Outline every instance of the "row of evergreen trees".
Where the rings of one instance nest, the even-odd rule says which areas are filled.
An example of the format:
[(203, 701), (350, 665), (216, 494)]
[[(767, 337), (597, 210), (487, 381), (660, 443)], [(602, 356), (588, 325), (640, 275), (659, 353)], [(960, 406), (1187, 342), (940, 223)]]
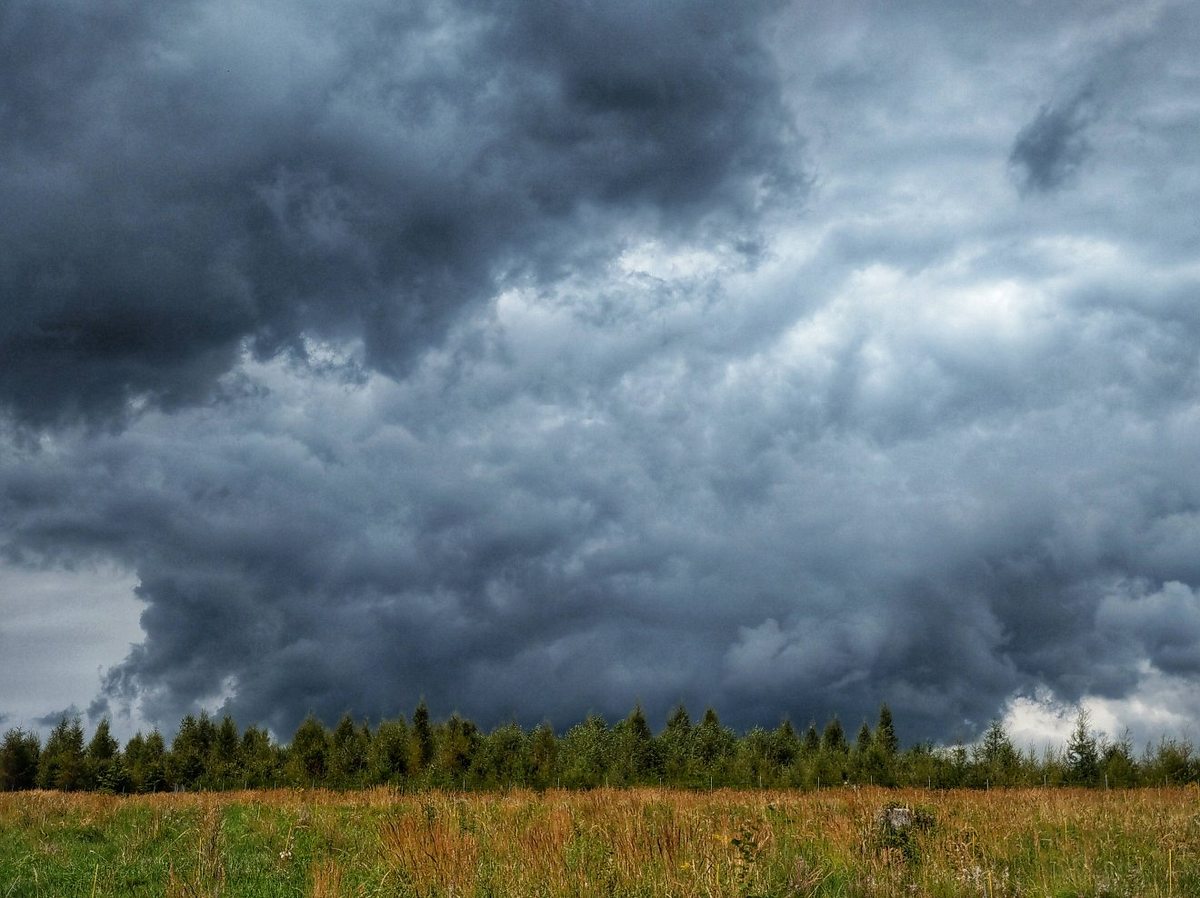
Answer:
[(1200, 760), (1186, 741), (1164, 740), (1135, 759), (1129, 737), (1111, 741), (1094, 734), (1082, 712), (1065, 750), (1037, 756), (1017, 749), (999, 721), (994, 721), (978, 745), (946, 748), (920, 744), (901, 750), (890, 710), (883, 704), (873, 729), (865, 721), (851, 741), (836, 716), (819, 731), (814, 722), (801, 734), (786, 720), (773, 729), (754, 728), (741, 736), (723, 725), (710, 707), (697, 725), (682, 705), (673, 711), (662, 730), (654, 735), (640, 706), (613, 726), (595, 714), (560, 735), (545, 723), (529, 731), (512, 722), (486, 733), (458, 714), (434, 723), (423, 700), (409, 719), (385, 720), (374, 728), (345, 714), (332, 731), (311, 715), (302, 722), (287, 746), (276, 743), (264, 728), (252, 726), (242, 731), (228, 715), (218, 723), (205, 714), (185, 717), (169, 747), (158, 731), (135, 734), (122, 749), (103, 719), (87, 742), (79, 719), (62, 718), (43, 746), (36, 733), (10, 729), (0, 745), (0, 789), (98, 790), (118, 793), (205, 789), (218, 790), (288, 786), (352, 788), (383, 784), (414, 788), (590, 787), (664, 784), (688, 788), (739, 787), (816, 787), (847, 784), (910, 785), (942, 788), (1069, 784), (1118, 787), (1185, 783), (1200, 778)]

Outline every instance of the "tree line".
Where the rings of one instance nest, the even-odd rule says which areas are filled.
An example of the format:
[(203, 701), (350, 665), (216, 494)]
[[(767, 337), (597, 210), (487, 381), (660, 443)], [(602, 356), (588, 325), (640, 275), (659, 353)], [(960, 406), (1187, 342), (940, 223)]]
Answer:
[(559, 734), (547, 722), (528, 731), (513, 721), (486, 732), (457, 713), (436, 723), (423, 700), (411, 716), (381, 721), (376, 727), (345, 714), (331, 730), (311, 713), (284, 745), (259, 725), (241, 729), (229, 715), (217, 721), (205, 713), (185, 716), (169, 746), (157, 729), (132, 736), (123, 747), (111, 734), (109, 720), (102, 719), (88, 740), (79, 718), (62, 717), (43, 745), (37, 734), (18, 728), (8, 730), (0, 747), (0, 790), (45, 789), (140, 793), (180, 790), (216, 790), (310, 787), (349, 789), (385, 784), (410, 789), (434, 788), (479, 789), (668, 785), (685, 788), (812, 788), (864, 784), (942, 788), (982, 788), (1043, 785), (1103, 786), (1113, 788), (1187, 783), (1200, 779), (1200, 760), (1188, 741), (1164, 738), (1136, 757), (1129, 736), (1111, 740), (1093, 731), (1083, 711), (1066, 746), (1037, 755), (1017, 748), (1000, 720), (994, 720), (979, 743), (946, 747), (919, 742), (902, 750), (888, 705), (882, 705), (873, 728), (865, 721), (851, 737), (835, 715), (819, 730), (815, 722), (798, 732), (787, 719), (771, 730), (757, 727), (740, 734), (723, 725), (710, 707), (697, 724), (682, 705), (675, 708), (658, 734), (653, 732), (640, 705), (614, 725), (595, 714)]

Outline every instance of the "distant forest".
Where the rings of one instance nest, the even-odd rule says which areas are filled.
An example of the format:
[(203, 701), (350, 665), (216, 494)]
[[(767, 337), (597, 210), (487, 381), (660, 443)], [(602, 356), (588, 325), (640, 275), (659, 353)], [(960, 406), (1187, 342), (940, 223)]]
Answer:
[(814, 788), (863, 784), (941, 788), (976, 788), (1067, 785), (1116, 788), (1185, 784), (1200, 779), (1200, 760), (1188, 741), (1164, 738), (1135, 757), (1129, 736), (1112, 741), (1095, 733), (1082, 712), (1066, 745), (1039, 755), (1018, 749), (998, 719), (977, 744), (946, 747), (918, 743), (902, 749), (890, 709), (883, 704), (873, 727), (864, 721), (855, 734), (848, 734), (837, 717), (798, 732), (786, 719), (772, 730), (757, 727), (741, 735), (723, 725), (710, 707), (697, 724), (682, 705), (674, 709), (661, 732), (654, 734), (640, 706), (613, 726), (595, 714), (560, 734), (547, 723), (528, 731), (512, 722), (486, 733), (458, 714), (434, 723), (423, 700), (411, 717), (386, 720), (373, 727), (346, 714), (331, 731), (313, 715), (303, 720), (287, 745), (277, 744), (265, 729), (253, 725), (242, 731), (229, 715), (218, 722), (205, 713), (185, 717), (169, 747), (158, 730), (136, 734), (122, 747), (112, 736), (108, 719), (101, 720), (88, 740), (79, 719), (62, 718), (43, 746), (38, 735), (18, 728), (7, 731), (0, 749), (0, 789), (96, 790), (114, 793), (314, 787), (352, 789), (384, 784), (409, 789), (592, 788), (602, 786), (666, 785), (685, 788)]

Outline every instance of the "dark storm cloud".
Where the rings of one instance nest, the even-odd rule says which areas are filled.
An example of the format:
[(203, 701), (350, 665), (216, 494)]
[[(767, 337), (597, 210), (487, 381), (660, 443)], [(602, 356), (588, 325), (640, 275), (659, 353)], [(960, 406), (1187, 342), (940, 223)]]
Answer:
[(1009, 156), (1009, 163), (1014, 168), (1019, 184), (1023, 190), (1045, 193), (1068, 184), (1093, 149), (1085, 132), (1096, 116), (1094, 87), (1088, 86), (1063, 102), (1042, 107), (1035, 118), (1018, 133)]
[(402, 372), (463, 308), (522, 274), (553, 278), (592, 255), (607, 256), (631, 228), (749, 228), (764, 196), (779, 200), (798, 185), (790, 127), (760, 35), (770, 4), (505, 4), (253, 4), (210, 2), (174, 4), (45, 4), (20, 0), (0, 11), (0, 192), (6, 212), (0, 230), (0, 294), (6, 313), (0, 328), (0, 401), (28, 421), (122, 418), (130, 401), (175, 407), (203, 398), (248, 339), (259, 355), (300, 348), (302, 333), (364, 337), (370, 366)]
[[(126, 51), (106, 83), (97, 55), (79, 54), (78, 92), (140, 83), (142, 99), (109, 100), (125, 138), (105, 137), (98, 115), (51, 143), (53, 103), (5, 145), (44, 173), (25, 190), (41, 200), (107, 188), (118, 203), (79, 206), (78, 221), (28, 215), (4, 234), (39, 234), (112, 291), (86, 294), (66, 269), (35, 282), (77, 326), (77, 346), (126, 347), (119, 335), (159, 321), (163, 363), (141, 349), (71, 355), (91, 378), (32, 390), (47, 418), (106, 407), (199, 367), (118, 429), (64, 426), (4, 434), (0, 461), (0, 545), (7, 566), (50, 571), (85, 560), (137, 576), (144, 640), (113, 660), (96, 705), (172, 726), (184, 711), (221, 706), (286, 736), (305, 713), (396, 715), (425, 695), (438, 715), (458, 708), (483, 723), (623, 715), (639, 699), (658, 720), (679, 699), (739, 726), (840, 715), (852, 726), (889, 701), (907, 739), (972, 737), (1016, 695), (1087, 699), (1195, 719), (1200, 463), (1197, 172), (1196, 7), (1182, 4), (997, 5), (976, 16), (953, 4), (802, 4), (767, 19), (768, 8), (667, 5), (636, 21), (630, 5), (473, 4), (347, 18), (186, 6), (173, 23), (136, 13), (97, 30)], [(32, 347), (2, 377), (36, 379), (52, 315), (17, 301), (8, 345)], [(106, 166), (144, 151), (149, 175), (124, 183), (79, 168), (85, 142)], [(815, 179), (802, 183), (788, 116), (802, 120)], [(143, 60), (155, 60), (187, 102), (157, 100)], [(1019, 202), (1012, 172), (1050, 185), (1053, 202)], [(182, 161), (178, 206), (151, 158)], [(153, 214), (151, 230), (115, 212), (135, 194)], [(148, 252), (106, 267), (113, 233)], [(148, 284), (170, 281), (180, 318), (161, 311)], [(178, 146), (162, 137), (163, 109), (175, 110)], [(770, 203), (804, 194), (802, 216)], [(212, 138), (200, 121), (216, 120), (231, 139)]]

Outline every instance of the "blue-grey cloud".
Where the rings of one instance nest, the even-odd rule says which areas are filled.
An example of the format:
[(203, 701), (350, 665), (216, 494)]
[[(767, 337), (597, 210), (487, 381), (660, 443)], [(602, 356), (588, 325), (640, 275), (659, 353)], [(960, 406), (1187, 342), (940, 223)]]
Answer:
[[(717, 23), (714, 5), (666, 5), (639, 19), (630, 6), (460, 4), (345, 21), (304, 5), (251, 9), (275, 28), (267, 48), (230, 6), (184, 6), (182, 36), (146, 12), (99, 32), (142, 49), (211, 46), (212, 64), (177, 75), (181, 116), (216, 121), (237, 140), (182, 140), (202, 148), (182, 212), (150, 190), (146, 207), (173, 256), (150, 254), (173, 300), (136, 306), (163, 317), (121, 318), (130, 290), (93, 295), (45, 274), (38, 288), (81, 319), (75, 366), (35, 389), (53, 359), (33, 346), (6, 371), (15, 416), (0, 451), (0, 543), (5, 564), (48, 570), (84, 559), (136, 574), (144, 640), (111, 658), (100, 701), (170, 727), (185, 710), (220, 706), (286, 734), (306, 712), (396, 715), (425, 695), (440, 714), (456, 707), (483, 722), (623, 714), (638, 699), (656, 716), (678, 701), (715, 705), (735, 725), (870, 715), (887, 699), (909, 738), (968, 736), (1018, 695), (1096, 700), (1193, 719), (1200, 459), (1197, 174), (1193, 50), (1199, 17), (1189, 4), (1039, 4), (1037, 11), (989, 7), (983, 24), (949, 5), (749, 6)], [(135, 183), (74, 229), (63, 215), (0, 225), (28, 255), (38, 220), (51, 248), (76, 235), (99, 261)], [(55, 144), (52, 108), (26, 99), (26, 157), (44, 168), (87, 136), (67, 128)], [(162, 359), (131, 349), (92, 357), (123, 320), (165, 328)], [(1048, 89), (1092, 72), (1110, 59), (1097, 117), (1067, 88), (1030, 124)], [(189, 288), (215, 282), (243, 300), (246, 318), (209, 330), (193, 318), (242, 307)], [(1049, 202), (1020, 202), (1011, 179), (1035, 167), (1060, 188)], [(207, 268), (178, 263), (188, 239), (208, 248), (231, 233), (229, 252)], [(13, 334), (47, 333), (48, 314), (18, 302)], [(118, 285), (158, 282), (137, 265), (112, 267)], [(91, 69), (61, 95), (66, 104), (105, 81)], [(101, 142), (97, 161), (162, 144)], [(1029, 160), (1008, 164), (1021, 129), (1029, 130)], [(179, 52), (129, 57), (183, 67)]]
[(795, 136), (759, 35), (772, 5), (671, 3), (630, 7), (478, 3), (321, 5), (200, 2), (103, 6), (18, 1), (0, 13), (0, 195), (7, 213), (1, 231), (0, 295), (7, 313), (0, 328), (0, 402), (24, 421), (120, 421), (147, 404), (175, 407), (204, 400), (247, 342), (259, 356), (302, 351), (302, 334), (362, 337), (370, 367), (400, 373), (466, 307), (521, 277), (550, 278), (617, 250), (630, 229), (750, 228), (763, 200), (792, 199), (802, 182), (792, 149)]
[(1095, 88), (1089, 85), (1063, 101), (1042, 107), (1034, 119), (1018, 132), (1009, 156), (1009, 161), (1023, 190), (1044, 193), (1066, 185), (1076, 176), (1092, 149), (1086, 131), (1097, 115)]

